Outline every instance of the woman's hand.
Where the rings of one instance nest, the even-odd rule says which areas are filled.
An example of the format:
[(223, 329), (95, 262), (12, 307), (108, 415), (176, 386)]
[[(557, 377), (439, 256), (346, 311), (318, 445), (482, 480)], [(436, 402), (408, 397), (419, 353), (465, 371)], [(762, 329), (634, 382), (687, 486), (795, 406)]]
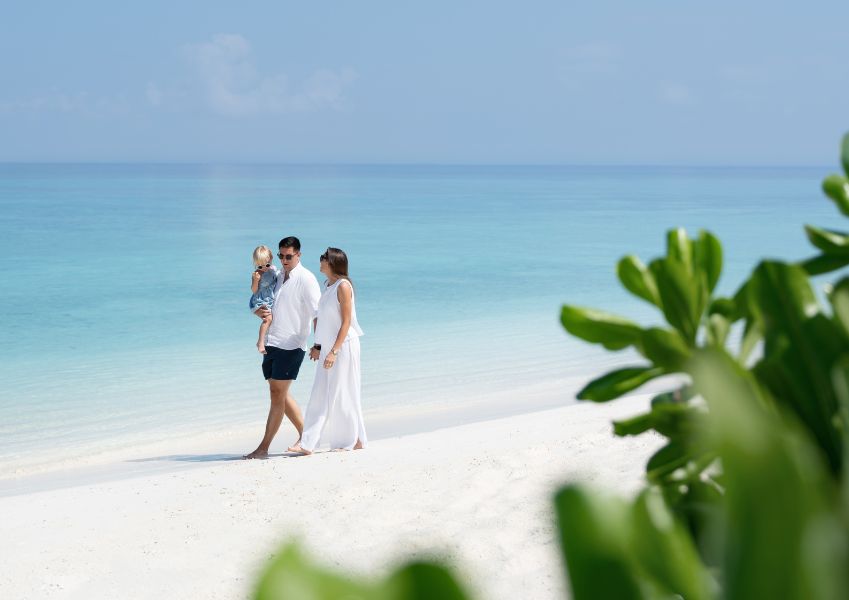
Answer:
[(335, 363), (336, 357), (332, 352), (329, 352), (325, 358), (323, 365), (325, 369), (329, 369), (332, 368)]

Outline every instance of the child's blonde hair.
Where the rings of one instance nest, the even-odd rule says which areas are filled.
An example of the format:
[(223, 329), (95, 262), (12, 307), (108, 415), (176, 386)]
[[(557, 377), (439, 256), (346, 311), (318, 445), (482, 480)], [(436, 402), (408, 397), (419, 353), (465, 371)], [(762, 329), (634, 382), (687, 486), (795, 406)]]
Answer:
[(273, 255), (272, 251), (268, 247), (264, 245), (259, 245), (253, 252), (253, 261), (256, 266), (272, 263), (273, 259)]

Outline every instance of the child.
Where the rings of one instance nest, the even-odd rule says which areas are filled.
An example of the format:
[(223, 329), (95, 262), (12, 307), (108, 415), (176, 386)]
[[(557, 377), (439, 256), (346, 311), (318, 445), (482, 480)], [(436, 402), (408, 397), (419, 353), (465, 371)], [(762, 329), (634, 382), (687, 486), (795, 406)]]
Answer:
[[(261, 308), (272, 309), (274, 301), (274, 291), (279, 271), (273, 264), (273, 254), (269, 248), (263, 245), (256, 248), (253, 253), (253, 259), (255, 270), (252, 275), (251, 289), (253, 293), (249, 304), (251, 312), (255, 312)], [(259, 331), (259, 336), (257, 344), (257, 348), (260, 353), (266, 354), (265, 339), (267, 331), (272, 321), (270, 313), (267, 317), (263, 318)]]

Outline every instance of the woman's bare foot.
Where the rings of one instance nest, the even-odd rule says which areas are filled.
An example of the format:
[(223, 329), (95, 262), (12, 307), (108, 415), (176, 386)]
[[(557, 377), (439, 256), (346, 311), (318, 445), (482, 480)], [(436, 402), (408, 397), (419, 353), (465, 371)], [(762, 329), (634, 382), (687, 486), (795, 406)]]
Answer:
[(305, 455), (311, 455), (313, 451), (306, 450), (302, 448), (300, 444), (296, 444), (288, 448), (288, 451), (294, 453)]
[(268, 452), (269, 451), (258, 449), (250, 453), (243, 456), (242, 458), (246, 460), (255, 459), (268, 459)]
[(353, 448), (355, 450), (363, 449), (364, 447), (363, 443), (358, 439), (356, 443)]

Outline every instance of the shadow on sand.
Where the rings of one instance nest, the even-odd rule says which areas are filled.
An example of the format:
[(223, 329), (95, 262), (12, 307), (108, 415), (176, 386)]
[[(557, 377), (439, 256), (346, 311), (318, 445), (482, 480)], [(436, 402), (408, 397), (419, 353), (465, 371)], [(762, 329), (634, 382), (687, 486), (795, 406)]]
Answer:
[[(245, 460), (242, 454), (211, 454), (203, 455), (181, 454), (170, 455), (127, 460), (126, 462), (137, 462), (135, 463), (168, 461), (175, 462), (195, 462), (199, 463), (208, 462), (215, 462), (238, 461)], [(276, 458), (280, 457), (287, 458), (292, 458), (301, 456), (302, 455), (288, 452), (269, 454), (267, 458), (255, 459), (251, 460), (265, 460), (269, 458)]]

